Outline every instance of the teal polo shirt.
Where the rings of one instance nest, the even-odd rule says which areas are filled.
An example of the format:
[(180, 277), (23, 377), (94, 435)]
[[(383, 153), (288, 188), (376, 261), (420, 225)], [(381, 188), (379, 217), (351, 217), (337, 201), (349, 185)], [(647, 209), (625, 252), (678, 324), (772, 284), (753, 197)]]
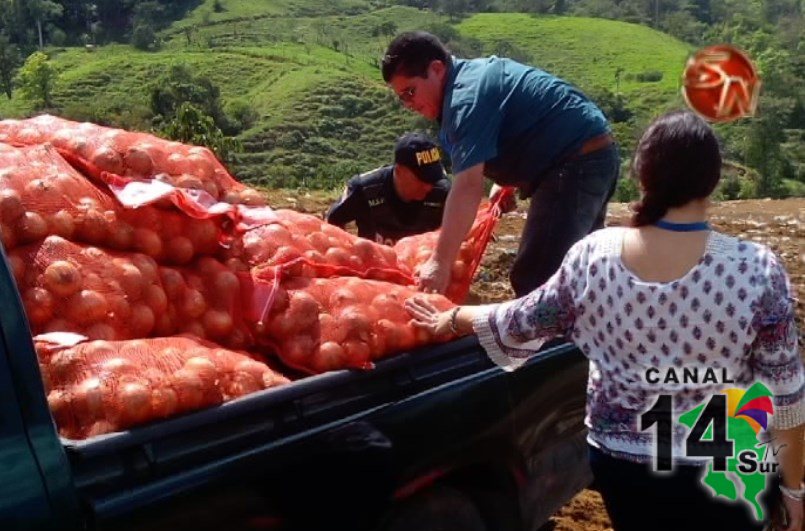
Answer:
[(584, 141), (609, 131), (609, 125), (602, 111), (581, 92), (570, 84), (544, 71), (508, 59), (492, 57), (467, 60), (453, 57), (449, 68), (440, 120), (441, 129), (439, 135), (442, 146), (451, 159), (454, 174), (480, 163), (485, 163), (485, 175), (502, 185), (538, 182), (540, 174), (557, 162), (580, 149)]

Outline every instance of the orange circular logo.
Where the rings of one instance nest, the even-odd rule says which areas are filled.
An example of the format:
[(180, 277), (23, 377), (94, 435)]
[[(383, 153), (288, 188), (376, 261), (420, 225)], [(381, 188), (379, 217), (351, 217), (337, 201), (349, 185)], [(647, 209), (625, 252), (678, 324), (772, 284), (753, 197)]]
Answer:
[(755, 66), (744, 52), (730, 45), (717, 45), (702, 49), (689, 59), (684, 70), (682, 93), (689, 107), (704, 118), (713, 122), (729, 122), (742, 117), (755, 115), (761, 83), (758, 77)]

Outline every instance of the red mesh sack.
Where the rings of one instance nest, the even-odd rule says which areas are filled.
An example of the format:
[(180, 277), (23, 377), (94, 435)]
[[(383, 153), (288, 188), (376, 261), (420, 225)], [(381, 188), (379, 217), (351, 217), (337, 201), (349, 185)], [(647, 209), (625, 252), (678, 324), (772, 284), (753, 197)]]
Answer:
[[(450, 284), (445, 295), (453, 302), (460, 304), (465, 300), (476, 271), (480, 264), (489, 241), (501, 215), (500, 204), (512, 193), (512, 189), (507, 189), (493, 201), (480, 206), (474, 223), (460, 247), (458, 256), (452, 267)], [(434, 251), (440, 234), (439, 230), (400, 239), (394, 246), (400, 268), (405, 272), (417, 277), (420, 267), (430, 258)]]
[(0, 121), (0, 142), (28, 145), (50, 142), (67, 156), (69, 161), (82, 160), (89, 164), (84, 167), (95, 169), (88, 177), (99, 180), (103, 171), (138, 179), (151, 179), (158, 175), (167, 182), (181, 188), (202, 189), (218, 200), (259, 206), (265, 202), (260, 193), (236, 181), (216, 158), (209, 149), (166, 140), (149, 134), (109, 128), (90, 123), (79, 123), (48, 115), (43, 115), (25, 120), (10, 120)]
[[(311, 373), (348, 368), (372, 368), (372, 361), (395, 353), (425, 345), (451, 340), (451, 336), (435, 337), (425, 331), (410, 324), (411, 317), (404, 307), (404, 301), (417, 293), (414, 289), (380, 281), (367, 280), (354, 277), (341, 277), (326, 279), (293, 278), (284, 281), (275, 288), (263, 285), (263, 289), (252, 289), (253, 298), (248, 317), (256, 321), (257, 340), (275, 351), (286, 365)], [(451, 302), (441, 295), (423, 295), (442, 311), (453, 306)]]
[(242, 296), (240, 279), (233, 271), (213, 258), (203, 257), (194, 262), (190, 268), (179, 268), (159, 267), (159, 277), (167, 299), (164, 313), (157, 316), (153, 335), (170, 335), (174, 330), (213, 340), (220, 344), (237, 349), (250, 348), (254, 343), (253, 335), (241, 309)]
[(115, 340), (165, 336), (183, 332), (210, 339), (233, 348), (248, 348), (254, 341), (240, 310), (241, 292), (238, 276), (213, 258), (203, 257), (192, 264), (192, 268), (161, 267), (150, 257), (141, 253), (128, 254), (105, 251), (95, 247), (75, 244), (52, 235), (40, 243), (19, 248), (8, 254), (33, 334), (48, 332), (75, 332), (93, 339)]
[(396, 254), (392, 248), (355, 236), (316, 217), (289, 210), (275, 210), (276, 221), (247, 231), (233, 242), (225, 256), (237, 259), (247, 266), (254, 268), (255, 275), (264, 280), (273, 279), (280, 270), (284, 276), (327, 277), (346, 275), (389, 281), (401, 284), (413, 284), (413, 278), (398, 267)]
[(50, 236), (41, 242), (16, 249), (8, 255), (33, 333), (64, 331), (79, 333), (94, 339), (125, 339), (145, 337), (153, 333), (157, 317), (166, 311), (167, 297), (161, 286), (156, 262), (146, 255), (139, 253), (127, 254), (104, 251), (96, 247), (75, 244), (56, 236)]
[(49, 144), (40, 146), (17, 148), (6, 146), (0, 153), (0, 226), (5, 249), (10, 250), (18, 245), (40, 240), (48, 235), (57, 235), (69, 240), (121, 250), (142, 252), (163, 263), (180, 265), (190, 262), (195, 256), (218, 253), (222, 232), (219, 221), (213, 219), (197, 220), (175, 211), (167, 211), (148, 206), (135, 210), (125, 209), (111, 195), (97, 187), (70, 166)]
[(80, 439), (117, 431), (148, 422), (212, 406), (268, 388), (289, 383), (288, 379), (246, 354), (224, 349), (212, 343), (188, 336), (128, 341), (90, 341), (68, 346), (52, 343), (48, 336), (39, 336), (35, 342), (49, 405), (60, 434), (71, 439)]

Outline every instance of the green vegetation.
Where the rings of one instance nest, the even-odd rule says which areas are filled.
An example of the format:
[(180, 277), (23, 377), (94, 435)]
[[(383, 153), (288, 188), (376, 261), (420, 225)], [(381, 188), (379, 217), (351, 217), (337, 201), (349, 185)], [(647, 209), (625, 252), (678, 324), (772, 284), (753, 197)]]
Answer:
[[(805, 184), (805, 103), (795, 87), (802, 85), (802, 58), (794, 52), (801, 12), (793, 0), (664, 0), (658, 3), (641, 0), (331, 0), (72, 0), (68, 1), (44, 0), (28, 3), (0, 0), (0, 88), (11, 97), (0, 99), (0, 118), (30, 116), (43, 108), (66, 117), (180, 138), (215, 138), (231, 169), (242, 180), (261, 185), (318, 188), (340, 187), (348, 176), (389, 162), (395, 137), (412, 128), (434, 132), (434, 126), (403, 109), (379, 77), (379, 59), (392, 37), (401, 30), (426, 29), (439, 35), (458, 55), (470, 57), (495, 53), (527, 62), (571, 81), (596, 100), (609, 116), (626, 158), (630, 155), (640, 131), (657, 114), (683, 105), (679, 90), (681, 72), (691, 51), (703, 42), (732, 41), (747, 49), (756, 59), (765, 79), (759, 117), (719, 127), (727, 158), (746, 171), (729, 172), (721, 193), (725, 197), (802, 194)], [(56, 74), (46, 102), (9, 74), (19, 72), (23, 58), (40, 48), (40, 33), (44, 52)], [(634, 187), (625, 182), (619, 189), (621, 199), (634, 195)], [(165, 76), (178, 71), (187, 74), (166, 85)]]

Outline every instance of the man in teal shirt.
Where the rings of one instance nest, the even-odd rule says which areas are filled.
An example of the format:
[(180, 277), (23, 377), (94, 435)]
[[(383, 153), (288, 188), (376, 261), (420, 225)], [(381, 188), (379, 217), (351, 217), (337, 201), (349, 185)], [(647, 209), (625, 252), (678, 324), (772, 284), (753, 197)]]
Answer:
[(447, 201), (440, 239), (433, 257), (420, 271), (420, 287), (427, 291), (444, 292), (449, 284), (451, 267), (460, 245), (471, 226), (483, 193), (485, 176), (494, 181), (492, 196), (503, 186), (517, 186), (521, 198), (530, 198), (529, 213), (509, 279), (517, 296), (522, 296), (543, 284), (557, 269), (570, 246), (590, 232), (603, 226), (607, 203), (614, 191), (619, 171), (619, 155), (606, 118), (597, 106), (572, 85), (544, 71), (503, 58), (493, 57), (469, 60), (452, 57), (436, 36), (418, 31), (400, 34), (390, 44), (382, 64), (383, 77), (406, 107), (440, 124), (440, 143), (451, 159), (454, 182)]

